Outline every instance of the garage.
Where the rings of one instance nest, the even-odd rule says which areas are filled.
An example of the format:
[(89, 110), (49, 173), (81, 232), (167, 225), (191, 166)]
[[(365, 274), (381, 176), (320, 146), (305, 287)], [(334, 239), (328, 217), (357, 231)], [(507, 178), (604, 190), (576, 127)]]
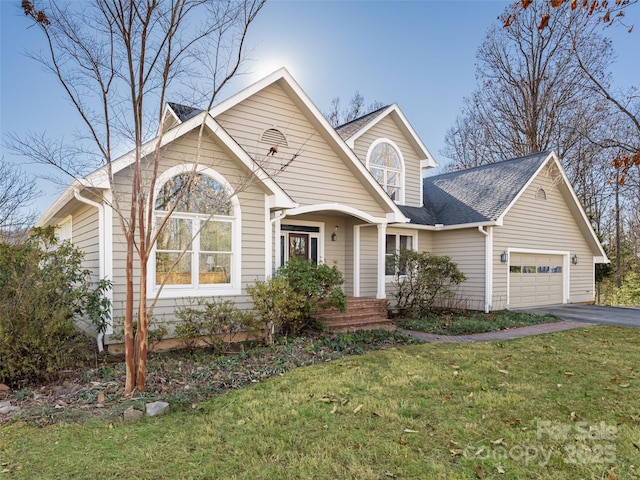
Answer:
[(509, 308), (562, 304), (564, 299), (563, 290), (563, 255), (520, 253), (513, 252), (510, 256), (509, 275)]

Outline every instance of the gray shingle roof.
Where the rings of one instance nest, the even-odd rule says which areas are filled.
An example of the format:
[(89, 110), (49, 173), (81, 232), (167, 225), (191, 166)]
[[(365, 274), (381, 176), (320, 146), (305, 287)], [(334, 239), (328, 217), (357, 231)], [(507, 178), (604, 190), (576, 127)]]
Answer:
[(423, 208), (401, 207), (403, 213), (411, 219), (411, 223), (425, 225), (458, 225), (494, 221), (500, 217), (549, 156), (550, 151), (536, 154), (427, 178), (423, 179)]
[(352, 136), (357, 132), (363, 128), (369, 123), (375, 119), (380, 113), (389, 106), (385, 106), (381, 108), (360, 117), (344, 124), (340, 126), (336, 127), (336, 130), (343, 140), (346, 140)]
[(183, 122), (191, 118), (201, 112), (202, 110), (192, 107), (176, 103), (168, 102), (168, 104), (173, 111), (180, 120), (182, 122)]

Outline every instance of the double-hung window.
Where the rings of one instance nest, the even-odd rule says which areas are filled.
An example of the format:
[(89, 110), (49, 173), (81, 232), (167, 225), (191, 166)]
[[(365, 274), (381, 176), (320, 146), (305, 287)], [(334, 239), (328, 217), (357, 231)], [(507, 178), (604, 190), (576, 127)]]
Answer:
[(398, 274), (402, 275), (406, 274), (405, 267), (396, 263), (396, 255), (403, 250), (414, 250), (414, 235), (396, 234), (386, 234), (385, 259), (385, 276), (392, 276)]

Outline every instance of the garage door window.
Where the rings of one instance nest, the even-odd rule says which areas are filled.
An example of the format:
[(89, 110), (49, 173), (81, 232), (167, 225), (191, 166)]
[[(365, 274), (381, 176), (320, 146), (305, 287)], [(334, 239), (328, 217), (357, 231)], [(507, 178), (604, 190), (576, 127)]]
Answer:
[(510, 265), (509, 272), (512, 274), (558, 274), (562, 273), (562, 266), (552, 266), (542, 265), (538, 266), (528, 265)]

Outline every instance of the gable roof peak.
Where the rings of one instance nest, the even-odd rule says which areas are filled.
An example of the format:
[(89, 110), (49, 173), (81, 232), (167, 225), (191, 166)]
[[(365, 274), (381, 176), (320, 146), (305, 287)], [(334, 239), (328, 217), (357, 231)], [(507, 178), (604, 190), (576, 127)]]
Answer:
[(191, 118), (201, 112), (202, 110), (195, 107), (185, 105), (177, 103), (171, 102), (167, 102), (168, 107), (172, 110), (175, 115), (181, 122), (183, 122)]

